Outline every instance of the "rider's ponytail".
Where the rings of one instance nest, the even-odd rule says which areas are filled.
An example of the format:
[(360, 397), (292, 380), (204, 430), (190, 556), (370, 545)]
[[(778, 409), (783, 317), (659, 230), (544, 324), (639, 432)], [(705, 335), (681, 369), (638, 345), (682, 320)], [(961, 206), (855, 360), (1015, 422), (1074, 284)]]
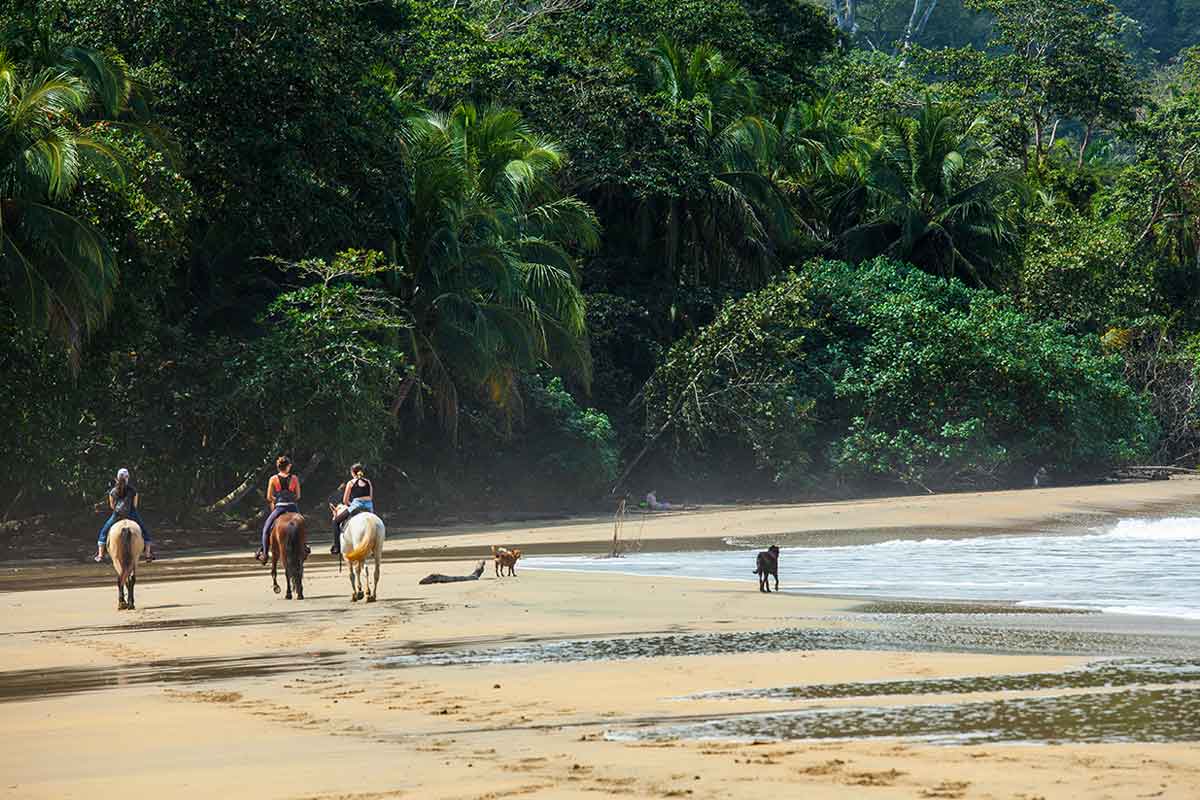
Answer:
[(353, 477), (360, 478), (365, 478), (365, 469), (362, 463), (354, 463), (351, 468), (351, 473)]
[(129, 471), (123, 468), (118, 471), (115, 486), (117, 497), (124, 497), (129, 479)]

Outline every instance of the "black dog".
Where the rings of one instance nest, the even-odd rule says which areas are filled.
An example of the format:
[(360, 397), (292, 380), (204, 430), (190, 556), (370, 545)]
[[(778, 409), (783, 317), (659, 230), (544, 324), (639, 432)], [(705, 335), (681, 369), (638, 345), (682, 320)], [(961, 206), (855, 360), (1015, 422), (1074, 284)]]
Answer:
[(775, 582), (775, 591), (779, 590), (778, 564), (779, 554), (779, 546), (772, 545), (768, 549), (757, 554), (755, 574), (759, 575), (759, 584), (760, 592), (770, 592), (768, 576), (774, 576)]

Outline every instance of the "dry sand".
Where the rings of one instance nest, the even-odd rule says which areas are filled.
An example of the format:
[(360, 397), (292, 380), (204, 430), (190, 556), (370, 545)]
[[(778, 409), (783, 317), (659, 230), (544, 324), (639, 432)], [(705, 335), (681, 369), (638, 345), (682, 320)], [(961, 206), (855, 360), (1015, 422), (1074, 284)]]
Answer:
[[(0, 753), (0, 795), (26, 798), (353, 798), (647, 797), (910, 798), (1195, 798), (1200, 790), (1200, 754), (1194, 744), (940, 747), (899, 740), (805, 743), (617, 742), (602, 737), (642, 721), (804, 707), (807, 703), (764, 700), (679, 700), (681, 696), (710, 690), (795, 684), (1058, 670), (1081, 662), (1063, 657), (881, 652), (816, 652), (647, 658), (637, 660), (379, 668), (388, 656), (449, 645), (495, 646), (542, 640), (658, 632), (735, 631), (850, 625), (843, 600), (756, 593), (752, 577), (745, 583), (525, 571), (510, 579), (455, 584), (419, 586), (416, 579), (431, 571), (465, 573), (471, 560), (398, 561), (395, 557), (442, 544), (479, 548), (498, 540), (515, 544), (605, 541), (612, 536), (610, 521), (524, 529), (457, 530), (390, 541), (377, 604), (350, 604), (346, 577), (324, 562), (309, 569), (306, 601), (290, 602), (270, 593), (269, 576), (238, 577), (220, 573), (181, 582), (153, 582), (154, 577), (188, 565), (163, 561), (143, 568), (136, 612), (116, 612), (114, 587), (62, 588), (53, 570), (23, 570), (40, 589), (0, 594), (0, 715), (6, 739)], [(992, 527), (1041, 525), (1069, 515), (1098, 515), (1195, 505), (1200, 481), (701, 512), (653, 518), (654, 538), (696, 538), (888, 527)], [(960, 703), (977, 695), (938, 699)]]

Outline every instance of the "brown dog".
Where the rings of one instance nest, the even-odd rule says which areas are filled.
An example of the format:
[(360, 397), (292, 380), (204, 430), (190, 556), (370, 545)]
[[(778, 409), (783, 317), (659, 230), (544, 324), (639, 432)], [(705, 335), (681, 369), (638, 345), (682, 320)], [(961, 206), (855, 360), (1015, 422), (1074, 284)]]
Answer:
[(494, 572), (497, 577), (502, 577), (506, 567), (510, 576), (515, 576), (515, 565), (521, 556), (521, 551), (518, 549), (510, 549), (492, 546), (492, 551), (494, 562)]

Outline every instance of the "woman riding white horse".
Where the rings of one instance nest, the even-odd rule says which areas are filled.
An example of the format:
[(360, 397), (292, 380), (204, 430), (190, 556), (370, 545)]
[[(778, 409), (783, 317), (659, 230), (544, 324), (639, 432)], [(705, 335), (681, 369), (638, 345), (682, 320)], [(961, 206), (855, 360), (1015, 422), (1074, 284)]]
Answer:
[(349, 517), (362, 511), (374, 512), (373, 484), (366, 476), (364, 465), (356, 462), (350, 469), (350, 479), (340, 487), (340, 501), (342, 510), (334, 514), (333, 522), (333, 539), (330, 553), (336, 555), (340, 553), (340, 540), (341, 526)]
[[(341, 553), (349, 563), (350, 580), (352, 587), (351, 602), (361, 600), (365, 597), (367, 602), (374, 602), (377, 598), (377, 590), (386, 528), (381, 518), (369, 511), (363, 511), (350, 517), (341, 525), (340, 540)], [(347, 509), (345, 505), (329, 506), (335, 519)], [(375, 568), (373, 579), (366, 564), (368, 559), (373, 559)], [(362, 575), (366, 567), (366, 578)]]

